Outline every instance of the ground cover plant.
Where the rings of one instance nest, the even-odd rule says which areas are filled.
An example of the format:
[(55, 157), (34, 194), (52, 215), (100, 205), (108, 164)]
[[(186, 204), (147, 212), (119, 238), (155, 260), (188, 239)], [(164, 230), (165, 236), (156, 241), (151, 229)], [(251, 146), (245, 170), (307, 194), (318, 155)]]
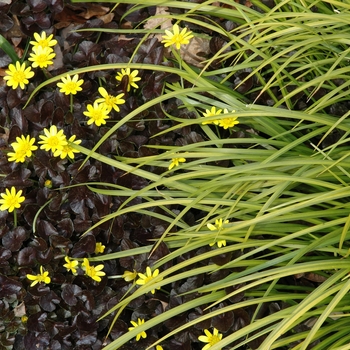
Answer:
[(1, 4), (1, 126), (0, 271), (1, 349), (214, 349), (348, 349), (349, 287), (349, 194), (348, 106), (349, 1), (341, 1), (208, 1), (149, 1), (145, 5), (127, 1), (96, 3), (65, 3), (58, 1), (10, 1)]

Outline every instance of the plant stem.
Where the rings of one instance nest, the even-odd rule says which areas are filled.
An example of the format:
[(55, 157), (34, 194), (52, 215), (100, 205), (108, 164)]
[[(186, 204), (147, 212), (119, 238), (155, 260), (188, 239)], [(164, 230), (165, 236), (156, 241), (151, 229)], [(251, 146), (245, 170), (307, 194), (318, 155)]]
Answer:
[(16, 229), (17, 225), (17, 212), (15, 208), (14, 210), (14, 226)]
[(70, 112), (73, 113), (73, 94), (70, 94)]

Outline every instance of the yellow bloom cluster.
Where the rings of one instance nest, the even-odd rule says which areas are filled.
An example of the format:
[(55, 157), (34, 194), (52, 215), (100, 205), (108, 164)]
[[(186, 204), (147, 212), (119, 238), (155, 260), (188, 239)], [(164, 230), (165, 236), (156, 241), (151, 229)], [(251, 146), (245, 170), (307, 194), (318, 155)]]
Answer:
[(180, 163), (182, 163), (186, 162), (186, 159), (183, 157), (175, 157), (174, 159), (173, 157), (168, 168), (170, 170), (174, 168), (175, 167), (179, 166)]
[(68, 73), (67, 76), (61, 78), (61, 82), (58, 82), (57, 85), (60, 89), (60, 93), (61, 92), (65, 94), (68, 95), (72, 94), (73, 95), (77, 94), (77, 92), (82, 90), (81, 86), (84, 82), (84, 80), (80, 79), (79, 81), (79, 77), (76, 73), (72, 78)]
[[(134, 327), (129, 327), (128, 330), (130, 331), (134, 329), (143, 324), (144, 324), (145, 320), (143, 319), (138, 318), (137, 322), (134, 321), (130, 321), (133, 326)], [(146, 332), (144, 330), (136, 335), (136, 341), (138, 341), (142, 338), (146, 338), (147, 336)]]
[(25, 199), (25, 197), (20, 195), (22, 195), (22, 190), (19, 190), (17, 193), (15, 187), (11, 187), (11, 190), (7, 189), (6, 188), (6, 193), (1, 193), (0, 196), (1, 196), (0, 203), (1, 204), (0, 209), (2, 211), (7, 210), (10, 212), (14, 211), (16, 209), (20, 208), (21, 204)]
[(202, 342), (207, 343), (202, 349), (202, 350), (206, 350), (210, 349), (210, 348), (221, 340), (223, 336), (221, 333), (219, 333), (218, 329), (214, 328), (213, 329), (213, 334), (211, 334), (209, 330), (205, 329), (204, 331), (205, 335), (202, 335), (198, 337), (198, 340)]
[(126, 103), (124, 99), (123, 100), (124, 92), (116, 96), (109, 95), (105, 88), (99, 87), (98, 91), (102, 97), (95, 100), (93, 104), (87, 104), (87, 110), (82, 113), (90, 119), (87, 122), (88, 125), (95, 123), (96, 126), (101, 126), (102, 124), (106, 124), (106, 119), (110, 118), (108, 115), (113, 109), (119, 113), (120, 110), (118, 105)]
[(138, 74), (138, 70), (131, 71), (130, 68), (125, 68), (127, 69), (121, 69), (121, 72), (118, 72), (116, 78), (116, 79), (121, 82), (126, 76), (127, 81), (127, 92), (129, 92), (132, 86), (133, 87), (136, 89), (139, 87), (136, 83), (136, 82), (141, 80), (141, 78), (137, 76)]
[(30, 157), (32, 156), (32, 152), (34, 151), (38, 148), (35, 144), (34, 146), (35, 140), (35, 138), (31, 138), (28, 134), (27, 136), (21, 135), (21, 137), (16, 137), (16, 142), (11, 143), (11, 145), (14, 150), (14, 152), (9, 152), (8, 155), (8, 160), (12, 162), (12, 161), (25, 163), (26, 157)]
[(44, 127), (44, 135), (40, 135), (39, 138), (42, 140), (37, 143), (41, 144), (40, 149), (44, 149), (46, 151), (52, 151), (54, 156), (63, 159), (67, 157), (74, 159), (74, 153), (80, 152), (73, 146), (81, 144), (81, 140), (75, 140), (76, 135), (71, 136), (68, 141), (62, 129), (58, 131), (56, 126), (52, 125), (49, 130)]
[[(32, 51), (28, 60), (32, 62), (32, 67), (34, 68), (38, 67), (43, 68), (47, 68), (47, 66), (53, 64), (52, 59), (56, 56), (51, 46), (57, 45), (57, 41), (54, 39), (52, 33), (48, 38), (45, 32), (42, 32), (41, 35), (34, 33), (34, 39), (36, 40), (29, 43), (33, 45)], [(6, 81), (7, 86), (12, 87), (12, 89), (16, 89), (18, 86), (23, 90), (28, 83), (29, 85), (29, 79), (33, 77), (34, 73), (31, 67), (26, 67), (26, 63), (21, 63), (18, 61), (14, 64), (10, 64), (8, 68), (5, 72), (4, 80)]]
[(189, 44), (190, 40), (194, 36), (191, 31), (187, 32), (187, 28), (183, 28), (180, 33), (180, 27), (176, 24), (174, 25), (173, 26), (172, 31), (166, 30), (165, 31), (165, 35), (162, 37), (164, 40), (160, 42), (164, 43), (164, 47), (167, 47), (173, 45), (175, 46), (178, 51), (182, 45), (186, 45)]
[(100, 283), (102, 275), (103, 276), (105, 276), (105, 272), (101, 271), (104, 267), (104, 265), (102, 264), (95, 266), (91, 266), (88, 259), (86, 258), (83, 259), (82, 268), (85, 272), (85, 274), (94, 280)]
[[(99, 282), (101, 281), (101, 277), (106, 275), (105, 272), (101, 271), (104, 267), (104, 265), (102, 264), (95, 266), (90, 265), (88, 258), (84, 258), (82, 263), (81, 264), (81, 268), (86, 272), (84, 273), (95, 281)], [(79, 266), (79, 261), (77, 260), (71, 260), (67, 255), (65, 258), (66, 263), (62, 265), (65, 267), (68, 272), (71, 271), (73, 275), (77, 275), (77, 269)]]
[[(210, 223), (207, 224), (208, 229), (212, 231), (221, 231), (221, 228), (222, 230), (224, 224), (228, 224), (230, 220), (225, 220), (224, 222), (222, 218), (215, 220), (215, 225), (214, 225)], [(226, 246), (226, 240), (219, 240), (209, 244), (212, 246), (216, 244), (220, 249), (222, 246)]]
[[(235, 126), (235, 125), (240, 123), (237, 119), (239, 117), (229, 117), (214, 119), (210, 117), (213, 117), (229, 113), (227, 109), (221, 110), (223, 109), (216, 109), (216, 107), (212, 107), (209, 111), (207, 108), (203, 115), (206, 118), (210, 118), (209, 120), (203, 120), (202, 125), (210, 124), (214, 124), (224, 128), (225, 129), (231, 128)], [(235, 113), (234, 109), (231, 113)]]
[(105, 245), (104, 245), (100, 242), (96, 242), (95, 250), (95, 254), (103, 253), (105, 249)]
[(12, 87), (12, 89), (16, 89), (18, 86), (22, 89), (24, 89), (27, 84), (29, 84), (29, 79), (33, 77), (35, 73), (31, 70), (31, 66), (26, 68), (26, 64), (24, 63), (21, 64), (18, 60), (15, 64), (10, 64), (8, 68), (9, 69), (5, 71), (6, 75), (5, 74), (4, 79), (6, 82), (7, 86)]
[(49, 272), (47, 271), (44, 272), (43, 270), (43, 266), (40, 266), (40, 273), (36, 275), (27, 274), (26, 276), (29, 280), (33, 281), (30, 286), (32, 287), (38, 283), (43, 283), (48, 284), (51, 282), (51, 278), (47, 275), (49, 275)]
[(30, 53), (29, 61), (32, 61), (32, 67), (34, 68), (38, 67), (42, 68), (46, 68), (53, 63), (52, 59), (54, 59), (56, 55), (52, 47), (57, 44), (57, 40), (53, 39), (53, 34), (47, 37), (45, 32), (42, 32), (41, 35), (34, 33), (34, 39), (36, 40), (29, 43), (33, 45), (32, 49), (32, 53)]
[(138, 274), (135, 269), (131, 272), (126, 270), (122, 276), (121, 276), (126, 282), (130, 282), (134, 280), (138, 275)]
[[(162, 278), (157, 278), (158, 274), (159, 276), (159, 271), (157, 268), (152, 274), (152, 271), (150, 267), (148, 266), (146, 269), (146, 270), (145, 274), (141, 273), (138, 273), (139, 278), (140, 277), (136, 282), (137, 285), (143, 285), (147, 284), (152, 280), (156, 279), (155, 283), (156, 282), (158, 282), (162, 280)], [(154, 289), (150, 291), (152, 292), (150, 293), (155, 294), (155, 289)], [(156, 288), (159, 289), (160, 289), (160, 287)]]
[[(77, 135), (73, 135), (67, 140), (62, 130), (58, 131), (56, 126), (52, 125), (49, 130), (45, 128), (44, 131), (45, 135), (41, 135), (38, 137), (42, 140), (38, 142), (41, 146), (40, 148), (46, 151), (52, 151), (54, 156), (63, 159), (67, 157), (74, 160), (74, 153), (80, 152), (73, 146), (81, 144), (81, 140), (75, 140), (76, 136)], [(23, 134), (21, 137), (17, 137), (15, 143), (14, 141), (11, 145), (15, 152), (8, 152), (8, 161), (21, 162), (25, 162), (26, 158), (32, 156), (32, 152), (38, 148), (34, 143), (36, 138), (32, 138), (28, 135), (25, 137)]]

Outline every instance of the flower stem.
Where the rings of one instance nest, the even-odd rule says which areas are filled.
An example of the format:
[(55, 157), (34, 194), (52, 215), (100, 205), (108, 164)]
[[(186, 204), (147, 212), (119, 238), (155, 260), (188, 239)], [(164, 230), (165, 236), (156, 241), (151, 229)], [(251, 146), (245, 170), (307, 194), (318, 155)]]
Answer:
[(16, 229), (17, 225), (17, 212), (15, 208), (13, 212), (14, 214), (14, 226)]
[(70, 94), (70, 112), (73, 113), (73, 94)]

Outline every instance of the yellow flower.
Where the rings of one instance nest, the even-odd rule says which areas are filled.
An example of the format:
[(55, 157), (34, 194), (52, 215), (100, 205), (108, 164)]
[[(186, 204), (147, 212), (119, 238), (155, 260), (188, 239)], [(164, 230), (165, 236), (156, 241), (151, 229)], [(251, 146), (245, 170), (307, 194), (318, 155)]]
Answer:
[(40, 266), (40, 274), (36, 275), (27, 274), (26, 276), (28, 279), (33, 281), (30, 286), (32, 287), (38, 283), (44, 283), (49, 284), (51, 281), (50, 277), (48, 277), (49, 273), (48, 271), (43, 272), (43, 266)]
[[(217, 121), (219, 126), (225, 128), (223, 129), (227, 129), (233, 127), (237, 124), (239, 124), (239, 121), (236, 119), (239, 117), (228, 117), (226, 118), (218, 119)], [(224, 109), (224, 114), (227, 114), (228, 112), (228, 110), (226, 109)], [(235, 110), (232, 110), (232, 113), (235, 113)]]
[(49, 179), (47, 179), (46, 181), (45, 179), (44, 186), (48, 188), (52, 188), (52, 181)]
[(67, 157), (67, 155), (70, 159), (74, 159), (74, 153), (79, 153), (79, 151), (74, 148), (74, 144), (78, 145), (83, 141), (79, 140), (74, 141), (76, 136), (77, 135), (72, 135), (69, 139), (67, 144), (63, 146), (62, 150), (58, 149), (54, 152), (54, 156), (56, 157), (60, 156), (61, 159), (63, 159)]
[(68, 145), (67, 144), (66, 136), (64, 135), (63, 130), (58, 131), (56, 126), (52, 125), (49, 130), (45, 128), (44, 130), (45, 136), (40, 134), (39, 138), (42, 140), (37, 143), (42, 144), (40, 148), (40, 149), (44, 149), (46, 151), (50, 151), (54, 152), (57, 150), (62, 151), (64, 146)]
[(67, 269), (68, 273), (70, 270), (74, 276), (77, 272), (76, 266), (77, 267), (79, 263), (77, 260), (69, 260), (71, 259), (67, 256), (65, 256), (65, 258), (66, 264), (63, 264), (63, 266)]
[(36, 48), (33, 47), (33, 52), (29, 55), (31, 56), (28, 60), (33, 62), (32, 65), (33, 68), (39, 67), (41, 68), (45, 68), (49, 65), (53, 64), (52, 60), (55, 56), (56, 55), (50, 47), (48, 47), (42, 48), (40, 45)]
[(34, 145), (35, 139), (36, 138), (30, 138), (30, 136), (25, 137), (23, 134), (21, 137), (16, 137), (16, 142), (14, 142), (10, 145), (14, 148), (14, 152), (10, 152), (8, 153), (9, 159), (7, 160), (11, 161), (20, 162), (24, 162), (26, 157), (31, 157), (32, 155), (32, 151), (35, 151), (38, 147)]
[(77, 94), (77, 92), (82, 90), (81, 85), (85, 82), (82, 79), (78, 80), (79, 78), (78, 74), (74, 75), (72, 79), (68, 73), (67, 76), (61, 78), (61, 82), (58, 82), (57, 85), (60, 89), (60, 92), (66, 94), (66, 95), (73, 94), (73, 95)]
[(215, 220), (215, 225), (208, 223), (207, 226), (209, 230), (213, 231), (217, 230), (221, 230), (223, 225), (224, 224), (230, 223), (229, 222), (229, 220), (226, 220), (223, 222), (222, 218), (218, 219)]
[(135, 271), (137, 270), (133, 270), (133, 272), (129, 271), (125, 271), (123, 275), (122, 276), (123, 279), (127, 282), (133, 281), (137, 276), (139, 274)]
[(26, 68), (26, 67), (25, 63), (21, 64), (18, 60), (15, 64), (10, 64), (8, 68), (5, 72), (7, 75), (4, 76), (4, 80), (6, 81), (7, 86), (12, 87), (12, 89), (16, 89), (19, 85), (21, 89), (24, 89), (29, 82), (28, 78), (29, 79), (33, 77), (34, 73), (31, 69), (31, 67)]
[[(218, 230), (219, 231), (221, 230), (224, 224), (228, 224), (230, 220), (226, 220), (223, 222), (222, 218), (215, 220), (215, 225), (208, 223), (207, 226), (209, 230), (214, 231)], [(219, 241), (211, 243), (208, 245), (212, 246), (216, 244), (220, 249), (222, 246), (226, 246), (226, 240), (219, 240)]]
[(172, 27), (173, 32), (166, 30), (165, 31), (165, 35), (161, 37), (165, 40), (161, 41), (161, 43), (164, 43), (165, 48), (166, 47), (173, 45), (175, 45), (176, 49), (180, 49), (181, 45), (185, 45), (189, 43), (190, 40), (193, 36), (191, 31), (187, 32), (187, 28), (183, 28), (180, 33), (180, 27), (176, 24)]
[(104, 267), (104, 265), (102, 264), (95, 266), (91, 266), (87, 258), (84, 258), (82, 265), (82, 267), (84, 270), (86, 275), (90, 277), (94, 280), (98, 282), (102, 281), (101, 280), (101, 276), (105, 276), (105, 272), (101, 271)]
[(156, 350), (163, 350), (163, 347), (161, 345), (157, 345), (156, 348)]
[(3, 211), (8, 209), (9, 212), (11, 212), (15, 209), (16, 209), (20, 208), (21, 204), (25, 199), (25, 197), (21, 195), (23, 190), (19, 190), (16, 194), (16, 190), (15, 187), (11, 187), (11, 191), (8, 189), (6, 189), (6, 193), (1, 193), (0, 196), (2, 197), (0, 200), (0, 210)]
[(108, 112), (109, 112), (113, 109), (118, 112), (120, 111), (118, 104), (124, 104), (125, 100), (121, 98), (124, 96), (124, 92), (116, 96), (109, 95), (107, 91), (103, 87), (99, 87), (98, 91), (102, 97), (102, 98), (97, 99), (95, 102), (103, 104), (108, 108)]
[(57, 40), (53, 39), (53, 34), (52, 34), (47, 37), (45, 32), (43, 31), (40, 36), (38, 33), (34, 33), (34, 37), (35, 41), (29, 41), (31, 42), (29, 43), (33, 45), (33, 49), (39, 47), (39, 46), (43, 48), (53, 46), (57, 44)]
[(226, 240), (219, 240), (219, 241), (211, 243), (208, 245), (212, 246), (216, 244), (217, 244), (218, 248), (221, 248), (222, 246), (226, 246)]
[(127, 69), (122, 69), (121, 72), (118, 72), (116, 78), (118, 81), (122, 81), (122, 80), (124, 76), (128, 76), (128, 79), (127, 92), (129, 92), (131, 88), (131, 86), (135, 88), (136, 90), (139, 86), (135, 83), (138, 81), (142, 79), (139, 77), (137, 77), (138, 73), (138, 70), (135, 70), (131, 72), (130, 68), (125, 68)]
[(224, 128), (225, 129), (229, 129), (227, 128), (233, 127), (240, 122), (237, 119), (237, 117), (231, 117), (229, 118), (223, 118), (218, 120), (218, 124), (219, 126)]
[[(146, 274), (138, 273), (139, 278), (140, 277), (136, 282), (136, 284), (140, 285), (144, 285), (148, 283), (157, 277), (159, 273), (159, 270), (157, 269), (152, 273), (151, 269), (152, 268), (148, 267), (146, 269)], [(155, 289), (154, 289), (150, 292), (153, 294), (155, 293)], [(161, 278), (162, 279), (157, 279), (157, 282), (163, 279)], [(160, 287), (159, 287), (156, 289), (160, 289)]]
[(182, 157), (178, 157), (176, 158), (172, 158), (171, 162), (168, 168), (170, 170), (176, 166), (178, 166), (180, 162), (181, 163), (186, 162), (186, 159)]
[[(204, 117), (210, 117), (214, 116), (219, 115), (222, 113), (222, 109), (220, 109), (216, 110), (216, 107), (213, 106), (211, 109), (211, 110), (206, 109), (206, 110), (203, 114)], [(211, 124), (213, 124), (218, 125), (219, 121), (220, 120), (208, 120), (210, 121), (206, 121), (202, 122), (202, 125)]]
[(95, 254), (102, 253), (104, 252), (105, 248), (105, 247), (101, 242), (97, 242), (95, 248)]
[(87, 123), (89, 125), (93, 123), (95, 123), (98, 127), (102, 124), (106, 124), (106, 123), (105, 119), (109, 118), (108, 114), (109, 112), (107, 107), (103, 104), (98, 104), (95, 100), (94, 105), (88, 104), (87, 107), (87, 111), (83, 112), (84, 115), (90, 118)]
[[(133, 326), (128, 328), (129, 330), (130, 331), (139, 326), (143, 324), (144, 324), (145, 320), (143, 319), (138, 318), (138, 320), (137, 322), (133, 321), (130, 321)], [(147, 336), (146, 332), (144, 330), (136, 335), (136, 341), (138, 341), (142, 338), (146, 338)]]
[(198, 340), (202, 342), (207, 343), (202, 349), (202, 350), (206, 350), (208, 349), (217, 343), (222, 339), (223, 335), (221, 333), (220, 334), (216, 328), (213, 328), (213, 334), (210, 333), (209, 330), (205, 329), (204, 331), (205, 335), (202, 335), (198, 337)]

